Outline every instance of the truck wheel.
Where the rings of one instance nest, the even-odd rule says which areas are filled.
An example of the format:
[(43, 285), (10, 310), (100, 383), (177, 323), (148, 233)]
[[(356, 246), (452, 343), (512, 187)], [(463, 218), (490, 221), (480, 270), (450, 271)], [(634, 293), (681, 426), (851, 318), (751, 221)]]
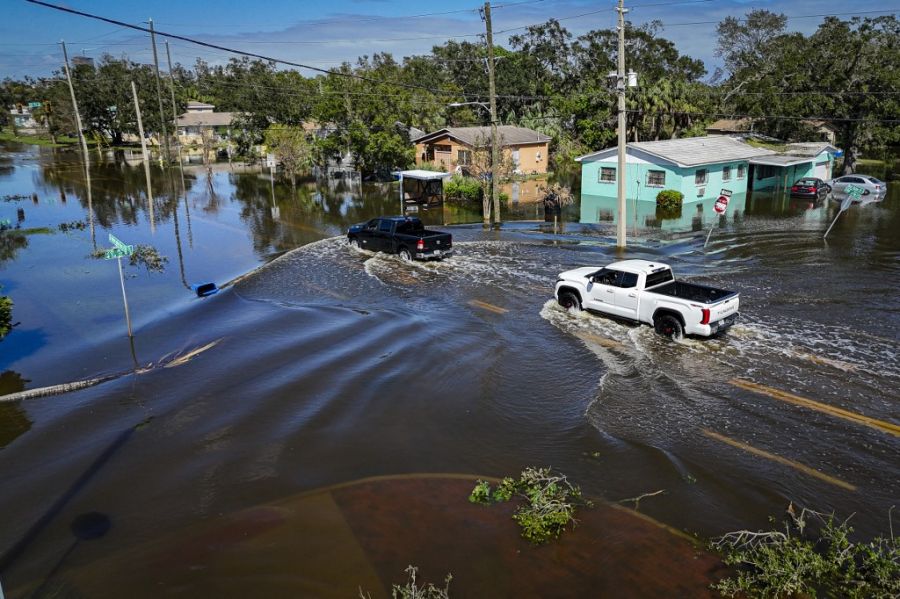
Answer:
[(412, 256), (407, 248), (401, 248), (399, 251), (399, 256), (401, 260), (408, 261), (412, 260)]
[(656, 333), (668, 338), (677, 340), (683, 338), (683, 328), (679, 320), (674, 316), (667, 314), (665, 314), (658, 317), (654, 320), (654, 326)]
[(579, 298), (575, 293), (568, 291), (562, 291), (558, 297), (558, 302), (560, 306), (567, 310), (574, 309), (581, 312), (582, 306)]

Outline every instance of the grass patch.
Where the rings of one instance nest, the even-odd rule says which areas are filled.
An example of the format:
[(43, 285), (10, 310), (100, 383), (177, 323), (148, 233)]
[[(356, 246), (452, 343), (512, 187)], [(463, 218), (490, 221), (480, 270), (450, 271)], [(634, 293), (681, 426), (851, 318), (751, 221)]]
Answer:
[(520, 528), (522, 536), (534, 544), (542, 544), (559, 537), (569, 524), (576, 525), (575, 514), (578, 506), (591, 506), (591, 502), (584, 498), (579, 487), (570, 483), (565, 476), (553, 473), (550, 468), (535, 468), (531, 467), (522, 471), (519, 479), (504, 478), (494, 490), (487, 481), (478, 480), (469, 498), (469, 502), (483, 504), (519, 500), (520, 504), (513, 516)]
[(819, 593), (829, 597), (869, 598), (900, 597), (900, 540), (894, 538), (892, 529), (890, 538), (877, 537), (866, 543), (850, 541), (852, 530), (847, 520), (838, 523), (833, 514), (827, 515), (804, 509), (797, 514), (791, 504), (786, 511), (789, 517), (783, 523), (783, 529), (762, 532), (740, 531), (729, 533), (712, 542), (711, 547), (722, 554), (724, 563), (737, 568), (737, 575), (721, 580), (712, 587), (727, 597), (789, 597), (793, 596), (814, 597)]
[[(57, 136), (55, 144), (48, 135), (16, 135), (10, 130), (4, 129), (0, 131), (0, 141), (12, 142), (49, 147), (65, 147), (75, 145), (80, 143), (77, 137), (66, 136), (66, 135)], [(96, 145), (96, 141), (90, 139), (86, 139), (88, 147)]]

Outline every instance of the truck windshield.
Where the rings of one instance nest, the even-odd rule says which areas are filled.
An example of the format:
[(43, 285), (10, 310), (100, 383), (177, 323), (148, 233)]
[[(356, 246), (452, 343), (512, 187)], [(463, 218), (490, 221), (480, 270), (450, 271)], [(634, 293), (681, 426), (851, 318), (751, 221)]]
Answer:
[(665, 269), (647, 275), (645, 286), (645, 288), (650, 288), (663, 283), (669, 282), (674, 280), (673, 272), (669, 269)]

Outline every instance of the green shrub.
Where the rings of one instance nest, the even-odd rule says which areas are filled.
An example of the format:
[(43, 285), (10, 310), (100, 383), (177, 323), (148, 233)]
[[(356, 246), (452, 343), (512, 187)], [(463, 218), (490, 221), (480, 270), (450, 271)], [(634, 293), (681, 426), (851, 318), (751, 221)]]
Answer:
[(878, 537), (866, 543), (850, 541), (852, 530), (847, 521), (837, 523), (833, 515), (825, 515), (805, 509), (796, 514), (792, 505), (787, 510), (791, 520), (785, 521), (783, 531), (775, 530), (764, 532), (739, 531), (726, 534), (712, 543), (712, 548), (723, 554), (723, 560), (727, 565), (736, 567), (735, 575), (719, 581), (713, 587), (725, 596), (768, 597), (787, 597), (792, 596), (815, 597), (818, 591), (829, 597), (870, 598), (900, 597), (900, 539)]
[(476, 179), (459, 175), (455, 175), (444, 182), (444, 192), (446, 199), (452, 201), (469, 202), (476, 203), (481, 201), (482, 188), (480, 182)]
[(680, 210), (683, 202), (684, 195), (680, 191), (668, 189), (659, 192), (656, 197), (656, 203), (658, 207), (667, 212), (674, 212)]
[(13, 301), (7, 296), (0, 296), (0, 341), (4, 338), (9, 331), (12, 325), (12, 313)]

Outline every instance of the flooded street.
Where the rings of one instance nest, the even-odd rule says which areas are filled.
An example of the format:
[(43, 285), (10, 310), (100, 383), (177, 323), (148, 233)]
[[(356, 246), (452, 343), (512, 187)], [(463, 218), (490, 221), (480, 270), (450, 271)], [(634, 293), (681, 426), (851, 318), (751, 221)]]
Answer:
[[(613, 222), (563, 224), (563, 235), (544, 222), (541, 204), (516, 202), (501, 232), (483, 232), (475, 212), (448, 208), (431, 223), (450, 222), (457, 255), (442, 262), (413, 263), (348, 247), (342, 234), (350, 224), (397, 211), (397, 185), (364, 183), (273, 187), (267, 176), (218, 165), (211, 177), (200, 166), (173, 173), (154, 172), (152, 205), (146, 200), (142, 167), (110, 160), (92, 167), (90, 201), (76, 155), (10, 145), (0, 156), (0, 196), (25, 195), (25, 199), (0, 201), (0, 219), (20, 220), (20, 235), (3, 237), (0, 283), (14, 302), (13, 331), (0, 344), (0, 393), (8, 394), (79, 381), (93, 381), (72, 392), (0, 402), (1, 569), (7, 597), (48, 596), (260, 596), (355, 596), (359, 587), (384, 597), (408, 564), (419, 564), (434, 583), (452, 571), (454, 596), (509, 596), (542, 588), (541, 596), (568, 596), (562, 584), (631, 596), (672, 596), (672, 588), (705, 589), (717, 566), (679, 551), (674, 534), (611, 507), (601, 507), (558, 547), (530, 548), (505, 513), (500, 527), (466, 500), (473, 478), (514, 476), (527, 466), (553, 466), (603, 504), (664, 490), (640, 501), (640, 514), (691, 536), (707, 538), (732, 530), (764, 528), (791, 503), (852, 518), (855, 529), (867, 536), (888, 530), (888, 511), (900, 496), (900, 185), (893, 181), (884, 200), (851, 206), (822, 241), (839, 204), (758, 195), (734, 198), (724, 219), (686, 213), (668, 224), (643, 217), (625, 255), (669, 263), (678, 277), (741, 292), (741, 319), (724, 337), (669, 342), (643, 326), (563, 310), (552, 298), (558, 272), (617, 260)], [(161, 273), (126, 264), (126, 284), (135, 333), (133, 346), (127, 337), (116, 265), (90, 256), (112, 233), (127, 244), (150, 244), (169, 260)], [(70, 526), (80, 514), (107, 515), (112, 526), (99, 538), (84, 539)], [(198, 299), (189, 286), (211, 280), (224, 289), (213, 297)], [(640, 571), (654, 571), (661, 587), (642, 586)], [(519, 576), (545, 577), (528, 588)]]

